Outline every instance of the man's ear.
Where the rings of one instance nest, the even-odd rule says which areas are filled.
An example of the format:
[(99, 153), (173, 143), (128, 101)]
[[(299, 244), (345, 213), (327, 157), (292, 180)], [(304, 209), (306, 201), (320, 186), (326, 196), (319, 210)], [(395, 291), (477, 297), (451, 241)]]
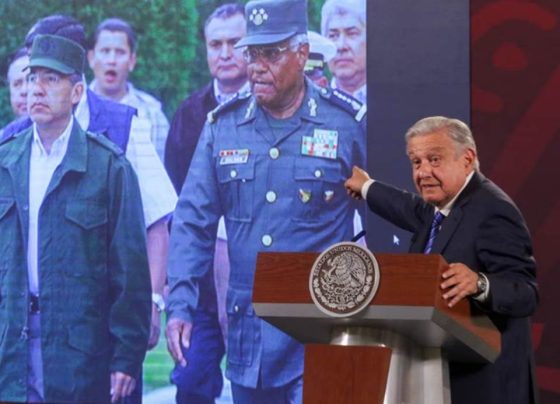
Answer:
[(95, 54), (93, 49), (87, 52), (87, 57), (89, 66), (93, 71), (94, 62), (95, 58)]
[(71, 93), (71, 101), (73, 105), (74, 105), (78, 104), (83, 94), (85, 85), (83, 81), (81, 81), (73, 85), (73, 87)]
[(475, 150), (471, 148), (469, 148), (463, 153), (463, 158), (465, 162), (465, 166), (469, 168), (474, 167), (477, 155)]
[(131, 53), (131, 54), (129, 66), (129, 72), (132, 72), (134, 69), (137, 62), (137, 57), (135, 52)]
[(309, 45), (308, 43), (304, 43), (299, 46), (297, 51), (298, 65), (299, 63), (301, 69), (303, 70), (307, 61), (309, 54)]

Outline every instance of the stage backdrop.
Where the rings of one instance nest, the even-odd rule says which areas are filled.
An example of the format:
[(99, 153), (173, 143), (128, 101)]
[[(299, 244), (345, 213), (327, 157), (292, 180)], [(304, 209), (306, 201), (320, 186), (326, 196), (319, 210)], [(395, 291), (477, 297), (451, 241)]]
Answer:
[[(504, 189), (514, 200), (523, 212), (533, 237), (541, 296), (540, 307), (532, 322), (541, 404), (560, 403), (560, 317), (557, 312), (560, 302), (560, 232), (560, 2), (556, 0), (527, 1), (523, 0), (496, 1), (480, 0), (425, 0), (417, 3), (404, 0), (373, 0), (368, 2), (368, 112), (369, 168), (375, 177), (412, 189), (409, 164), (404, 154), (403, 134), (416, 119), (433, 114), (454, 116), (471, 123), (478, 146), (482, 171)], [(375, 251), (406, 251), (409, 235), (371, 216), (368, 225), (368, 245)]]

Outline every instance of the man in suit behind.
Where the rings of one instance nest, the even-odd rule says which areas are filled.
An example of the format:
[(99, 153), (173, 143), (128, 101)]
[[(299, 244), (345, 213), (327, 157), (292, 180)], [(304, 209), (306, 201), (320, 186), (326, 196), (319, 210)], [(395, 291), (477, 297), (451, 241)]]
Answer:
[(345, 184), (349, 194), (356, 198), (365, 200), (372, 211), (396, 225), (413, 233), (409, 252), (442, 254), (449, 263), (449, 267), (442, 275), (443, 297), (451, 308), (462, 299), (469, 299), (473, 305), (485, 312), (501, 332), (502, 346), (501, 354), (493, 364), (476, 364), (450, 363), (451, 394), (453, 403), (523, 404), (536, 402), (529, 320), (537, 307), (538, 293), (531, 239), (522, 215), (509, 197), (496, 185), (481, 174), (474, 139), (468, 126), (459, 120), (442, 117), (429, 117), (416, 122), (406, 133), (407, 153), (412, 166), (413, 179), (419, 196), (371, 179), (361, 168), (354, 167), (352, 176)]

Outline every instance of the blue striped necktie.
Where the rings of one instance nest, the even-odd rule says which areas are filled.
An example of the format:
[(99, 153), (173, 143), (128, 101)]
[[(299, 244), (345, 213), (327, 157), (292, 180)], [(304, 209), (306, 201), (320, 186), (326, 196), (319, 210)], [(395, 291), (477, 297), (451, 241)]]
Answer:
[(439, 211), (437, 211), (434, 216), (431, 226), (430, 231), (429, 238), (424, 249), (424, 254), (429, 254), (431, 251), (436, 237), (440, 230), (441, 224), (445, 216)]

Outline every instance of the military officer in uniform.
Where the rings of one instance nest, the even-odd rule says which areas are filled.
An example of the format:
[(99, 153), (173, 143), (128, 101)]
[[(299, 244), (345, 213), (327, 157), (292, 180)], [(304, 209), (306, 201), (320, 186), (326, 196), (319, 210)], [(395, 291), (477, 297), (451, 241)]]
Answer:
[(304, 0), (256, 0), (246, 4), (247, 35), (235, 46), (244, 47), (252, 93), (239, 96), (210, 112), (192, 161), (173, 219), (168, 274), (170, 288), (167, 331), (168, 349), (178, 363), (188, 366), (181, 352), (181, 345), (188, 348), (194, 310), (199, 298), (198, 282), (211, 268), (219, 216), (225, 216), (231, 270), (227, 295), (228, 335), (226, 376), (231, 380), (233, 398), (235, 403), (299, 403), (302, 397), (303, 346), (279, 330), (256, 317), (251, 302), (253, 280), (257, 253), (261, 251), (321, 251), (334, 243), (352, 239), (355, 202), (345, 196), (344, 182), (355, 164), (365, 163), (365, 106), (340, 93), (318, 88), (305, 78), (304, 68), (309, 52), (307, 36), (307, 6)]

